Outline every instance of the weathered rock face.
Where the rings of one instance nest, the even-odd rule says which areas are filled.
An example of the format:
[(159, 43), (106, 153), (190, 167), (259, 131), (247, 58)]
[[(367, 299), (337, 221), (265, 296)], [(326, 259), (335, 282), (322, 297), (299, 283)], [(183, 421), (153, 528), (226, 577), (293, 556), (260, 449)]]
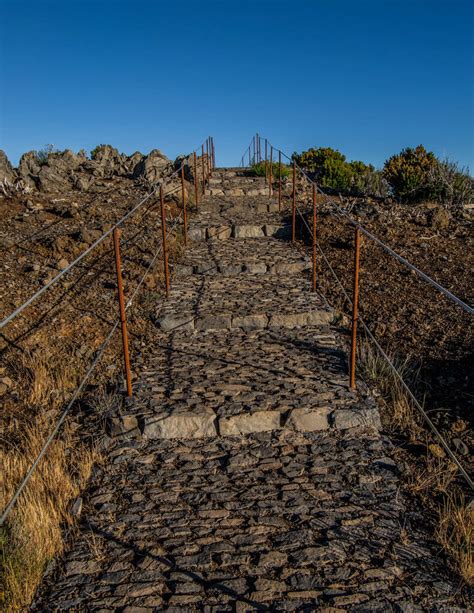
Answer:
[(9, 182), (13, 182), (16, 177), (16, 174), (11, 164), (3, 150), (0, 150), (0, 181), (5, 180)]
[(19, 162), (18, 173), (20, 177), (28, 187), (34, 188), (37, 187), (38, 181), (37, 182), (38, 175), (41, 169), (39, 162), (38, 164), (37, 153), (34, 151), (30, 151), (22, 155)]
[(50, 153), (46, 164), (41, 166), (38, 175), (38, 181), (39, 189), (46, 192), (53, 191), (60, 191), (66, 189), (71, 189), (75, 183), (75, 177), (73, 171), (81, 167), (87, 160), (85, 153), (75, 154), (70, 149), (59, 153)]
[(151, 185), (155, 184), (162, 178), (172, 172), (173, 168), (172, 162), (158, 150), (153, 150), (146, 156), (137, 151), (130, 156), (121, 153), (115, 148), (110, 145), (100, 145), (94, 149), (92, 160), (82, 151), (77, 154), (70, 150), (50, 153), (46, 160), (40, 160), (36, 151), (27, 152), (21, 157), (17, 174), (15, 172), (4, 153), (0, 151), (0, 180), (7, 177), (10, 182), (17, 177), (21, 179), (27, 187), (37, 189), (46, 192), (66, 191), (74, 189), (85, 191), (96, 178), (128, 177), (143, 180)]
[(109, 145), (101, 145), (94, 150), (92, 161), (87, 164), (87, 168), (91, 170), (93, 175), (105, 178), (110, 178), (114, 176), (124, 176), (128, 174), (128, 170), (126, 162), (127, 156), (120, 154), (117, 149)]
[(137, 179), (141, 178), (152, 185), (157, 183), (162, 178), (171, 172), (173, 167), (171, 162), (162, 152), (157, 149), (154, 149), (136, 165), (132, 177)]

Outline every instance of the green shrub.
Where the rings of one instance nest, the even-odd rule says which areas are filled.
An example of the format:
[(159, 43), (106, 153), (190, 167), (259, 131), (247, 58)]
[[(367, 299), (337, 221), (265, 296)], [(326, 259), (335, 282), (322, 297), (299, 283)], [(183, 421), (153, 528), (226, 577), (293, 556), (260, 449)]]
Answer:
[[(270, 162), (267, 162), (267, 166), (264, 161), (252, 165), (250, 169), (253, 175), (262, 177), (266, 176), (266, 172), (269, 172)], [(279, 166), (278, 162), (272, 162), (272, 176), (276, 181), (279, 177)], [(282, 178), (287, 177), (291, 174), (291, 167), (282, 163), (281, 168), (281, 174)]]
[(366, 193), (367, 187), (367, 183), (366, 179), (370, 173), (376, 172), (373, 166), (368, 166), (359, 161), (347, 162), (345, 156), (337, 150), (330, 148), (312, 148), (300, 154), (293, 154), (292, 159), (296, 161), (298, 165), (315, 178), (319, 185), (323, 188), (345, 193)]
[(96, 159), (98, 153), (102, 147), (105, 147), (105, 145), (101, 144), (97, 146), (91, 151), (91, 159), (94, 160)]
[(428, 179), (439, 163), (434, 153), (428, 151), (421, 145), (415, 148), (405, 148), (400, 153), (389, 158), (384, 165), (383, 173), (393, 192), (394, 196), (405, 202), (414, 202), (426, 199), (435, 199), (439, 196), (436, 185)]
[(36, 157), (37, 161), (40, 166), (43, 166), (47, 164), (49, 155), (52, 153), (58, 152), (57, 151), (52, 144), (47, 144), (41, 149), (35, 152)]

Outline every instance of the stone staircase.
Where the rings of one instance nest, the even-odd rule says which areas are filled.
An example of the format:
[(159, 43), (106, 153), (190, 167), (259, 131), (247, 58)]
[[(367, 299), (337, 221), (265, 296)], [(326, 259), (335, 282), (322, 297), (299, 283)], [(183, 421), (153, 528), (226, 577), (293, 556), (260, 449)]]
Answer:
[(390, 441), (380, 433), (379, 413), (367, 388), (360, 382), (356, 393), (348, 388), (345, 341), (323, 296), (311, 292), (307, 256), (284, 238), (288, 236), (288, 208), (281, 213), (265, 192), (264, 180), (252, 178), (235, 169), (219, 169), (213, 174), (207, 194), (191, 224), (192, 245), (173, 269), (171, 295), (156, 305), (156, 331), (133, 366), (138, 374), (133, 402), (127, 403), (126, 413), (114, 418), (103, 465), (97, 469), (83, 500), (81, 525), (64, 557), (49, 568), (32, 611), (92, 611), (130, 613), (162, 611), (196, 612), (297, 611), (460, 611), (458, 586), (452, 581), (437, 546), (425, 531), (425, 520), (400, 490), (402, 470)]

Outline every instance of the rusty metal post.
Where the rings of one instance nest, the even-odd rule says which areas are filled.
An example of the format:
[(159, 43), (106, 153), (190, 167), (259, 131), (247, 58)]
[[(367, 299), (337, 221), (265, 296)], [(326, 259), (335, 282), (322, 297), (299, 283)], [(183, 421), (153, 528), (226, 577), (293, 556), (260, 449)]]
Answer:
[(279, 176), (278, 195), (278, 202), (279, 210), (281, 213), (281, 194), (282, 190), (281, 171), (281, 152), (279, 149)]
[(295, 242), (296, 238), (296, 163), (294, 160), (293, 165), (293, 194), (292, 217), (292, 242)]
[(164, 201), (163, 186), (160, 186), (160, 198), (161, 210), (162, 232), (163, 258), (164, 269), (165, 283), (166, 296), (169, 297), (170, 281), (169, 271), (168, 252), (167, 247), (166, 224), (166, 216), (165, 212)]
[(208, 177), (211, 177), (212, 173), (211, 156), (211, 150), (210, 137), (208, 137), (207, 142), (207, 173)]
[(359, 297), (359, 281), (360, 259), (360, 248), (361, 236), (358, 226), (355, 230), (355, 243), (354, 266), (353, 297), (352, 320), (351, 348), (350, 367), (350, 389), (356, 389), (356, 380), (355, 376), (356, 368), (357, 338), (358, 307)]
[(212, 166), (214, 171), (216, 167), (215, 158), (215, 148), (214, 141), (213, 137), (211, 137), (212, 153)]
[(126, 315), (121, 265), (120, 246), (120, 230), (116, 227), (113, 232), (113, 238), (115, 257), (116, 272), (119, 304), (119, 313), (121, 325), (122, 342), (124, 361), (126, 380), (127, 396), (131, 398), (132, 394), (131, 371), (130, 364)]
[(182, 194), (183, 214), (184, 236), (184, 243), (187, 247), (187, 206), (185, 190), (184, 175), (184, 163), (181, 167), (181, 174)]
[(266, 137), (265, 139), (265, 184), (269, 183), (268, 182), (268, 166), (267, 162), (268, 152), (267, 153), (268, 145)]
[(317, 219), (316, 196), (316, 186), (313, 182), (312, 186), (313, 188), (312, 192), (313, 210), (312, 245), (312, 291), (316, 293), (316, 251), (317, 247), (316, 242), (316, 225)]
[(273, 160), (273, 148), (271, 145), (270, 150), (270, 155), (269, 174), (269, 197), (273, 196), (272, 195), (272, 190), (273, 170), (273, 166), (272, 168)]
[(199, 200), (198, 191), (198, 187), (197, 166), (197, 158), (196, 153), (195, 151), (193, 155), (194, 169), (194, 182), (195, 202), (196, 208), (198, 208)]
[(204, 143), (201, 147), (201, 155), (202, 165), (201, 163), (202, 169), (202, 193), (204, 196), (205, 192), (205, 169), (204, 150)]

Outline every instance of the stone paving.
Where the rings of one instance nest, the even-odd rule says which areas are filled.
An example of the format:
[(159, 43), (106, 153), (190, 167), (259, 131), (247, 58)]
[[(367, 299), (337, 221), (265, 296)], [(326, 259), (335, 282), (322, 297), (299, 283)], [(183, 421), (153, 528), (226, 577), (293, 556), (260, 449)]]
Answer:
[[(362, 382), (355, 393), (348, 388), (345, 339), (323, 297), (310, 292), (307, 259), (289, 243), (264, 233), (242, 239), (234, 229), (239, 225), (254, 226), (257, 205), (261, 206), (262, 195), (236, 195), (229, 206), (229, 191), (245, 189), (249, 182), (233, 170), (216, 172), (210, 188), (223, 191), (223, 196), (207, 195), (192, 223), (203, 228), (202, 242), (194, 242), (174, 273), (171, 297), (156, 307), (156, 331), (136, 362), (135, 399), (109, 425), (104, 464), (96, 469), (88, 490), (84, 495), (80, 527), (65, 555), (48, 569), (32, 611), (92, 611), (134, 613), (161, 611), (327, 611), (461, 611), (464, 599), (437, 548), (426, 532), (424, 518), (399, 491), (404, 467), (395, 461), (393, 446), (381, 432), (379, 414), (370, 392)], [(220, 225), (233, 228), (226, 241), (214, 241), (209, 229)], [(273, 224), (283, 226), (280, 214), (266, 211)], [(252, 189), (263, 189), (262, 179), (250, 182)]]

